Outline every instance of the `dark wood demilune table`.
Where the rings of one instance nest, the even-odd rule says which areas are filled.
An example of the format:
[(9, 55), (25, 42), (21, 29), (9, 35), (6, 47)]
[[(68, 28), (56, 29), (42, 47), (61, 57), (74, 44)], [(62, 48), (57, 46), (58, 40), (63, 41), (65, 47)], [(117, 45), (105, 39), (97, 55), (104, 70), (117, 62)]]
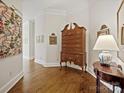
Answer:
[(117, 65), (113, 65), (109, 67), (103, 66), (100, 65), (99, 61), (98, 61), (93, 64), (94, 70), (95, 73), (97, 78), (96, 79), (96, 93), (100, 93), (100, 80), (101, 80), (112, 85), (113, 85), (113, 93), (115, 92), (115, 86), (117, 86), (121, 88), (121, 93), (124, 93), (124, 74), (121, 69), (121, 68), (120, 64), (119, 66)]

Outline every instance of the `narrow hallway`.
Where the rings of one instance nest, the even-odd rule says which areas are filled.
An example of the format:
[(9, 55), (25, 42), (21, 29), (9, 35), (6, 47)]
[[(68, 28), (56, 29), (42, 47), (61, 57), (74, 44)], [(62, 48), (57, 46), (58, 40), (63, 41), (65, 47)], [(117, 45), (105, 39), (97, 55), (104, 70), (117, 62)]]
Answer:
[[(26, 61), (28, 62), (24, 62), (24, 76), (11, 90), (7, 93), (95, 93), (95, 78), (91, 76), (91, 75), (87, 73), (83, 73), (83, 78), (81, 78), (81, 72), (78, 70), (73, 69), (68, 67), (68, 68), (63, 67), (60, 71), (60, 67), (48, 68), (44, 68), (43, 66), (36, 63), (32, 61)], [(106, 87), (103, 86), (101, 87), (102, 93), (107, 93), (108, 89)]]

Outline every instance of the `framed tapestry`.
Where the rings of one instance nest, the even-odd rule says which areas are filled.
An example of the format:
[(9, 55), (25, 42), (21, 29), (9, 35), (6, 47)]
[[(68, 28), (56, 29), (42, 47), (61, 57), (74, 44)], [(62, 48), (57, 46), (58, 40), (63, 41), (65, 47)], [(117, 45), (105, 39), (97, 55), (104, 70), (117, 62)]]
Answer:
[(15, 12), (13, 8), (9, 7), (3, 2), (0, 0), (0, 58), (4, 58), (10, 56), (16, 55), (22, 52), (22, 18)]

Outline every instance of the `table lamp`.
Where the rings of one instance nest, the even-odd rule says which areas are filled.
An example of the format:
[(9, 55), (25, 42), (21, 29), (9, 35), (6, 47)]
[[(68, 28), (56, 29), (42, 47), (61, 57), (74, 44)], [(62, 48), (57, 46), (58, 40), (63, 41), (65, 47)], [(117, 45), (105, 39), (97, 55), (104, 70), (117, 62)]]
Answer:
[(100, 53), (99, 54), (100, 64), (106, 66), (110, 66), (110, 64), (112, 61), (112, 56), (110, 52), (111, 51), (119, 51), (119, 49), (115, 40), (113, 36), (111, 35), (102, 35), (97, 38), (99, 39), (97, 39), (94, 47), (93, 50), (98, 50), (102, 52)]

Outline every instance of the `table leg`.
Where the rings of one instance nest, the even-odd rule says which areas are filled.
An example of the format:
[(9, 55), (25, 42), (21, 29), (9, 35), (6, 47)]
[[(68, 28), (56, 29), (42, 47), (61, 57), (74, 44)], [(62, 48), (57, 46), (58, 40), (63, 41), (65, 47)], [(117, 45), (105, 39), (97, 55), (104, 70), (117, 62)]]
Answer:
[(62, 69), (62, 64), (60, 60), (60, 66)]
[(96, 85), (97, 85), (96, 88), (96, 93), (100, 93), (100, 80), (98, 71), (97, 70), (97, 74)]
[(65, 67), (67, 67), (67, 62), (65, 62)]
[(113, 85), (113, 93), (115, 92), (115, 85)]
[(121, 93), (124, 93), (124, 89), (122, 87), (121, 89)]

